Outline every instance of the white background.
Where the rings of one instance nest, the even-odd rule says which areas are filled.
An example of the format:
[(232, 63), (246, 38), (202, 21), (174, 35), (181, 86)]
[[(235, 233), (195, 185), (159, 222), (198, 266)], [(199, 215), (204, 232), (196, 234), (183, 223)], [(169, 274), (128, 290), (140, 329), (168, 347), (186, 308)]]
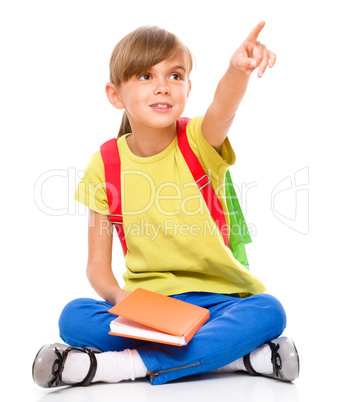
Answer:
[[(13, 400), (49, 400), (68, 397), (65, 392), (50, 394), (32, 384), (30, 371), (34, 355), (44, 343), (58, 341), (58, 315), (68, 300), (79, 297), (96, 297), (85, 276), (87, 253), (87, 213), (72, 200), (77, 182), (91, 155), (106, 140), (116, 135), (121, 116), (107, 101), (104, 90), (107, 81), (110, 54), (117, 40), (140, 25), (158, 25), (175, 33), (189, 46), (198, 62), (192, 76), (193, 88), (185, 114), (192, 117), (204, 113), (211, 100), (218, 81), (229, 64), (230, 56), (259, 20), (267, 21), (259, 39), (278, 55), (277, 65), (260, 79), (253, 73), (249, 88), (230, 133), (230, 138), (237, 155), (237, 162), (231, 171), (237, 190), (247, 188), (249, 192), (241, 193), (245, 215), (253, 233), (253, 242), (248, 248), (251, 269), (283, 303), (288, 315), (288, 327), (285, 334), (295, 339), (301, 358), (301, 375), (292, 388), (292, 400), (310, 401), (312, 397), (335, 392), (341, 359), (339, 337), (341, 276), (340, 245), (340, 153), (341, 35), (340, 12), (337, 1), (293, 0), (278, 2), (269, 0), (249, 1), (175, 1), (169, 2), (60, 0), (32, 1), (10, 1), (0, 5), (1, 68), (1, 220), (2, 242), (1, 307), (2, 311), (1, 352), (1, 382), (12, 390)], [(260, 388), (256, 387), (246, 400), (281, 400), (281, 392), (270, 393), (270, 380)], [(168, 387), (155, 388), (141, 382), (141, 400), (168, 396)], [(113, 251), (115, 273), (119, 279), (125, 267), (118, 240)], [(202, 392), (198, 381), (193, 384), (191, 392), (198, 400)], [(230, 387), (223, 382), (228, 396), (234, 394), (234, 384)], [(90, 387), (96, 401), (96, 387)]]

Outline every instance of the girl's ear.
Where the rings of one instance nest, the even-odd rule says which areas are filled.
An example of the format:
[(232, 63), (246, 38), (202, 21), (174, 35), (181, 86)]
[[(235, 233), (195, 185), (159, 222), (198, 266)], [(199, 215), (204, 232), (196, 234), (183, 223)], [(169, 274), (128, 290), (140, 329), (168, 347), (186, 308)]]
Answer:
[(188, 86), (187, 96), (188, 98), (191, 91), (192, 84), (190, 80), (189, 79)]
[(119, 96), (117, 88), (113, 83), (107, 83), (106, 86), (106, 94), (109, 101), (114, 107), (118, 109), (122, 109), (125, 108), (125, 107)]

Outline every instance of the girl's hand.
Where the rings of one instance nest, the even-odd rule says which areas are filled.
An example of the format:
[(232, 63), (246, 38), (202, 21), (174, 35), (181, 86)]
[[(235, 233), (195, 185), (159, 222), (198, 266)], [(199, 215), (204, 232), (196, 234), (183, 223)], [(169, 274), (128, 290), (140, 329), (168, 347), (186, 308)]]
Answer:
[(122, 300), (126, 298), (130, 293), (132, 293), (131, 291), (127, 291), (120, 288), (120, 289), (117, 290), (115, 294), (114, 301), (115, 302), (114, 305), (118, 303)]
[(265, 22), (260, 22), (250, 33), (246, 39), (238, 49), (236, 50), (231, 59), (230, 64), (233, 67), (237, 70), (245, 72), (245, 74), (250, 75), (255, 69), (259, 68), (258, 72), (258, 76), (260, 79), (263, 75), (267, 67), (272, 68), (276, 61), (276, 55), (272, 52), (266, 48), (266, 46), (258, 41), (258, 36), (265, 25)]

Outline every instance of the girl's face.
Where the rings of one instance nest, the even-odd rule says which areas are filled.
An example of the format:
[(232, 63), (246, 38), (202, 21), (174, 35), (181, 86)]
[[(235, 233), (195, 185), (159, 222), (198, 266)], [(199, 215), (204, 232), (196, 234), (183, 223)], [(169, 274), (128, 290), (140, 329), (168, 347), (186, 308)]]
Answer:
[(141, 76), (133, 76), (127, 81), (121, 84), (118, 91), (118, 97), (121, 103), (120, 105), (126, 110), (133, 132), (148, 128), (163, 128), (171, 126), (182, 114), (185, 108), (191, 86), (186, 69), (186, 60), (183, 53), (179, 53), (172, 59), (163, 61), (153, 66)]

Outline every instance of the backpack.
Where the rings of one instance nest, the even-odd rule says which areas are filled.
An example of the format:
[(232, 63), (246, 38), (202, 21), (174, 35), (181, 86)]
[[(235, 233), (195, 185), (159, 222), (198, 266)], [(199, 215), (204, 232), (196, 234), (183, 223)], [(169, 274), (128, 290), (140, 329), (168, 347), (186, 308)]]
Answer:
[[(222, 234), (225, 245), (230, 248), (234, 257), (243, 265), (248, 269), (248, 263), (244, 245), (251, 241), (247, 226), (238, 200), (236, 195), (229, 171), (227, 171), (225, 184), (226, 200), (230, 221), (230, 227), (227, 231), (227, 225), (222, 206), (210, 182), (210, 177), (206, 175), (196, 156), (191, 148), (186, 135), (186, 127), (190, 119), (184, 117), (177, 120), (177, 126), (178, 146), (207, 205), (210, 213)], [(117, 139), (114, 138), (101, 145), (100, 150), (104, 165), (107, 195), (109, 207), (109, 219), (114, 225), (118, 234), (124, 254), (128, 253), (123, 226), (123, 220), (121, 198), (121, 163), (117, 143)], [(228, 232), (230, 233), (229, 239)]]

